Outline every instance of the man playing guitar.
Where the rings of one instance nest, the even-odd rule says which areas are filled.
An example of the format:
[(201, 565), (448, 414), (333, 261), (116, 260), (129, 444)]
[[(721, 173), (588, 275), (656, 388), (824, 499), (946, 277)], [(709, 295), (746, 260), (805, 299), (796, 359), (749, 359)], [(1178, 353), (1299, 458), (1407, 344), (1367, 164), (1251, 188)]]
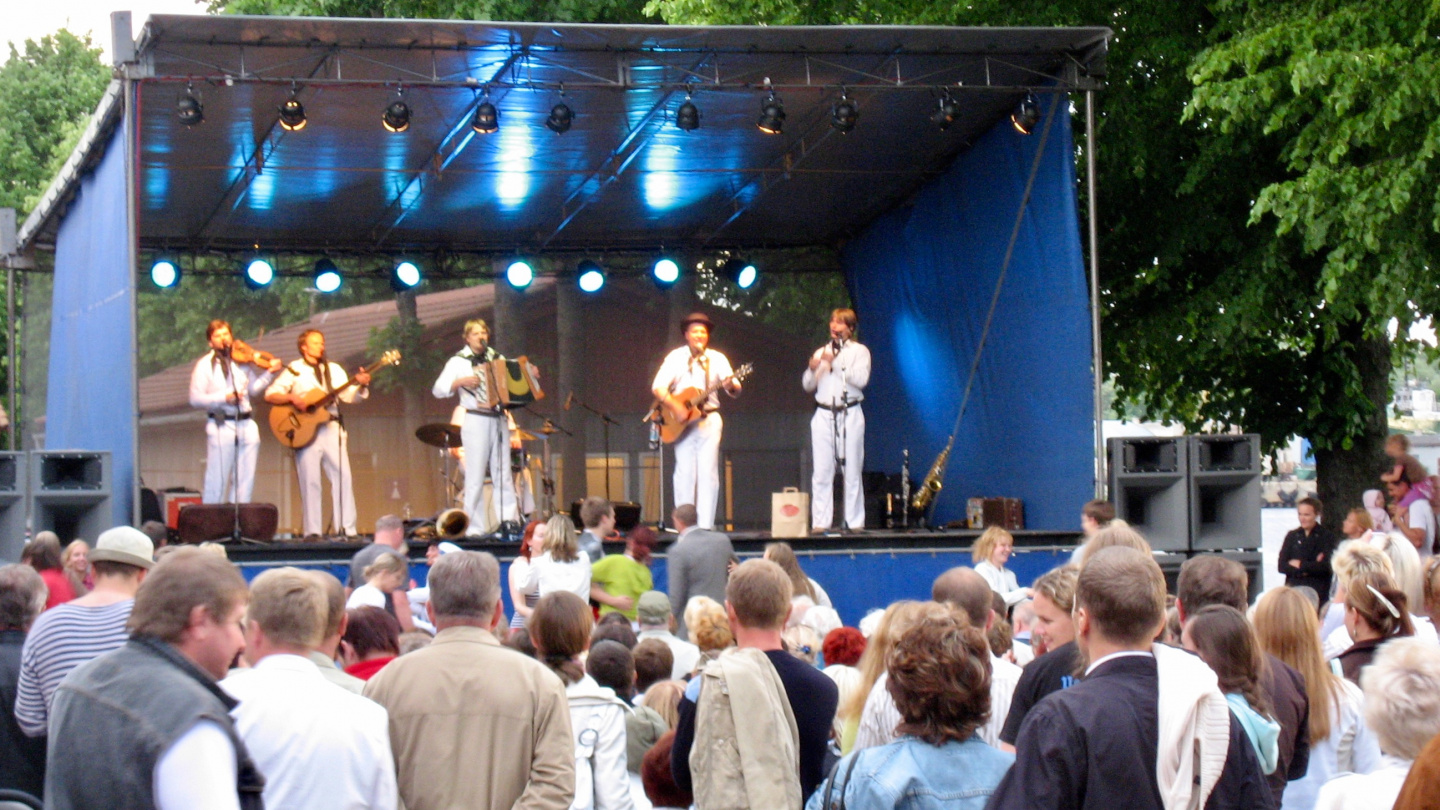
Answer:
[[(307, 538), (320, 536), (322, 528), (322, 470), (330, 482), (335, 522), (348, 537), (356, 534), (356, 512), (352, 476), (345, 441), (348, 435), (340, 421), (337, 405), (327, 406), (333, 419), (319, 426), (312, 442), (296, 451), (296, 465), (301, 495), (304, 534)], [(304, 395), (316, 389), (334, 391), (345, 386), (350, 381), (343, 367), (325, 359), (325, 337), (320, 331), (312, 329), (302, 332), (297, 341), (301, 359), (288, 364), (266, 391), (264, 400), (273, 405), (290, 405), (303, 410), (306, 406)], [(370, 375), (363, 370), (355, 375), (355, 386), (345, 387), (337, 397), (341, 402), (350, 403), (368, 398)]]
[(707, 348), (712, 322), (703, 312), (689, 314), (682, 322), (686, 345), (671, 351), (665, 358), (652, 384), (652, 390), (661, 408), (683, 413), (689, 407), (676, 396), (690, 387), (706, 392), (719, 383), (700, 406), (703, 414), (675, 443), (674, 505), (692, 504), (696, 507), (698, 528), (713, 529), (719, 486), (719, 449), (724, 423), (719, 412), (718, 388), (722, 388), (733, 397), (741, 392), (741, 383), (735, 379), (730, 362), (724, 354)]

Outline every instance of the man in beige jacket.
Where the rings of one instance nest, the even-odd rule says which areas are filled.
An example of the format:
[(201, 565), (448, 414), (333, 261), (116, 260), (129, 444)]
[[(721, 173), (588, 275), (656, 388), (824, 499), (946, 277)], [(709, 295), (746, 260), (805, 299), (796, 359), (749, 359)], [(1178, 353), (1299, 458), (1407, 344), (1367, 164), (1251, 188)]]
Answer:
[(456, 552), (442, 556), (430, 571), (428, 614), (438, 631), (432, 645), (392, 661), (368, 682), (363, 693), (386, 708), (401, 798), (407, 810), (520, 810), (567, 810), (574, 794), (574, 754), (565, 689), (559, 678), (538, 662), (499, 644), (491, 632), (503, 618), (498, 562), (488, 553)]

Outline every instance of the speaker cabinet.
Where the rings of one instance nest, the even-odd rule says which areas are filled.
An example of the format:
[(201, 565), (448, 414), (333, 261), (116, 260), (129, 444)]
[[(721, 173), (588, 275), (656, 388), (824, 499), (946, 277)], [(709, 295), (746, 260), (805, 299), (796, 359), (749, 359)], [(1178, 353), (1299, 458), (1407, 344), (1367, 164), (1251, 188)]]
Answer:
[(92, 544), (99, 534), (113, 526), (111, 454), (105, 451), (31, 451), (29, 461), (29, 493), (31, 524), (35, 532), (47, 530), (55, 532), (64, 544), (76, 539), (85, 539)]
[(1189, 547), (1190, 517), (1190, 491), (1187, 478), (1189, 445), (1186, 437), (1147, 437), (1143, 438), (1113, 438), (1108, 441), (1109, 488), (1117, 516), (1128, 522), (1148, 540), (1152, 548), (1158, 551), (1186, 551)]
[[(210, 541), (226, 540), (232, 538), (236, 511), (236, 504), (188, 504), (181, 507), (178, 513), (177, 528), (180, 542), (194, 544)], [(266, 503), (245, 503), (239, 505), (241, 537), (262, 543), (269, 543), (273, 541), (278, 525), (278, 510), (275, 505)]]
[(1202, 435), (1190, 437), (1190, 451), (1191, 549), (1205, 551), (1261, 548), (1261, 475), (1260, 436), (1256, 434), (1236, 435)]
[(27, 453), (21, 452), (0, 452), (0, 561), (11, 562), (18, 560), (25, 543), (27, 514), (28, 473)]

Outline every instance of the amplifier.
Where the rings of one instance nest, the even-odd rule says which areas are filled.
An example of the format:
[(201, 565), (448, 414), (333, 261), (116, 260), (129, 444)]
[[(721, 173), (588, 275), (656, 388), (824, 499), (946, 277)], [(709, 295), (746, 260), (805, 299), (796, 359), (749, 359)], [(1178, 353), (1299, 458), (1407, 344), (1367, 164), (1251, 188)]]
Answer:
[(1020, 530), (1024, 528), (1023, 502), (1018, 498), (970, 498), (967, 503), (967, 521), (970, 529), (982, 529), (995, 526), (1009, 530)]
[[(186, 504), (179, 509), (177, 525), (180, 542), (194, 544), (231, 538), (235, 519), (235, 504)], [(239, 504), (241, 534), (244, 538), (264, 543), (272, 543), (278, 526), (278, 509), (274, 504), (262, 503)]]

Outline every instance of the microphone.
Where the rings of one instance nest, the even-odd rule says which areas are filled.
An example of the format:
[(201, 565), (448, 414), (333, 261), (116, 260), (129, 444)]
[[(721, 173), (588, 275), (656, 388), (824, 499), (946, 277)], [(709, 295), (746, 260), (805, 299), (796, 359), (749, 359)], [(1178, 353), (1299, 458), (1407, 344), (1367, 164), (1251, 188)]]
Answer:
[(570, 391), (567, 396), (566, 400), (563, 407), (563, 410), (567, 411), (571, 410), (574, 402), (575, 396), (573, 391)]
[(843, 343), (841, 339), (837, 338), (832, 338), (831, 345), (833, 352), (837, 354), (840, 352), (843, 347)]

